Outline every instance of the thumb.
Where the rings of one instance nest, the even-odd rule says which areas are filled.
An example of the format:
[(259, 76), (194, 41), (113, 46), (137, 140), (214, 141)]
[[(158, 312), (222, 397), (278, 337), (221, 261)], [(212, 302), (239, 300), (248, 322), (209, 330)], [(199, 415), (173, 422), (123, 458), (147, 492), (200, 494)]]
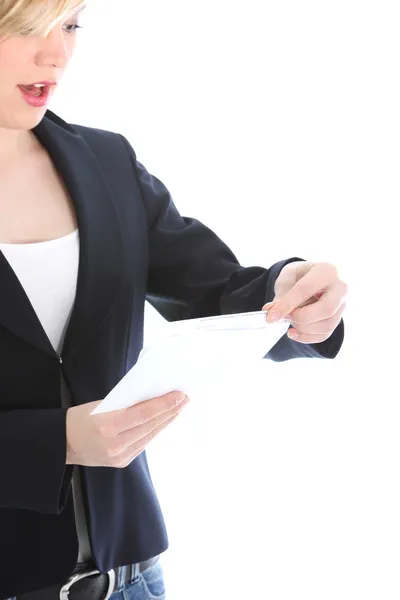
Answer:
[(278, 300), (276, 296), (275, 296), (273, 301), (271, 302), (266, 303), (262, 308), (262, 310), (269, 310), (276, 304), (277, 300)]

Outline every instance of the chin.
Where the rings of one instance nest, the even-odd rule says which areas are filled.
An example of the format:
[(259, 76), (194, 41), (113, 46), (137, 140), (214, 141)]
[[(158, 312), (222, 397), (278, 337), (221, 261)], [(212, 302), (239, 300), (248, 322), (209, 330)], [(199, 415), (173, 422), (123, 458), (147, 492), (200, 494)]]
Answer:
[(10, 118), (9, 121), (4, 127), (8, 129), (29, 130), (34, 128), (41, 122), (44, 117), (48, 107), (33, 108), (27, 107), (27, 109), (19, 111), (18, 110), (18, 114), (15, 110), (13, 114)]
[(47, 107), (41, 107), (43, 108), (38, 108), (34, 109), (35, 113), (35, 114), (31, 115), (30, 120), (29, 129), (31, 129), (37, 126), (41, 122), (45, 115), (47, 110)]

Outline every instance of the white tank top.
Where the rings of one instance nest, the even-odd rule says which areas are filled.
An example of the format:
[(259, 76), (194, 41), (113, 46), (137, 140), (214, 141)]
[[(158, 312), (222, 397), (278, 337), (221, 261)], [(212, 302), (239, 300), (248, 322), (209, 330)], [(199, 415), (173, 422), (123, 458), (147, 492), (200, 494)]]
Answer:
[[(76, 230), (70, 234), (60, 238), (43, 242), (18, 244), (0, 243), (0, 249), (14, 271), (25, 291), (37, 316), (41, 323), (55, 351), (61, 355), (65, 334), (75, 301), (79, 263), (79, 231)], [(76, 523), (79, 542), (79, 551), (78, 562), (90, 561), (91, 555), (78, 468), (74, 467), (72, 483)], [(62, 406), (71, 406), (69, 391), (62, 376), (61, 381)]]
[(54, 240), (36, 243), (12, 244), (0, 243), (0, 249), (13, 269), (25, 291), (55, 351), (60, 355), (66, 331), (75, 299), (79, 261), (79, 234), (77, 229), (70, 234)]

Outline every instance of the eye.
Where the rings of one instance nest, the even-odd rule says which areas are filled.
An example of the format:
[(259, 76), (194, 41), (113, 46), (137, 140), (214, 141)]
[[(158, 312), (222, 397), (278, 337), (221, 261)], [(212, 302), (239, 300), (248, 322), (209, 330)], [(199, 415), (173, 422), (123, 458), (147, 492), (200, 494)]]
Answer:
[[(66, 31), (69, 34), (75, 34), (78, 29), (82, 29), (83, 27), (79, 25), (75, 24), (71, 24), (73, 25), (66, 25), (65, 27), (69, 28), (73, 28)], [(21, 37), (31, 37), (34, 30), (32, 29), (28, 29), (30, 30), (25, 30), (25, 31), (19, 34)]]
[(82, 26), (75, 24), (71, 25), (66, 25), (66, 27), (73, 28), (72, 30), (67, 30), (67, 33), (71, 34), (76, 33), (77, 30), (82, 28)]

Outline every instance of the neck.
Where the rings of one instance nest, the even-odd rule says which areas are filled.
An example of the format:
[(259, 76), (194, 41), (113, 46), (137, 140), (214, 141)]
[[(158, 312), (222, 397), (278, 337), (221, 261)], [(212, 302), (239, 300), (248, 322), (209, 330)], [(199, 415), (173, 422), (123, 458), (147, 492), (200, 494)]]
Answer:
[(33, 149), (37, 146), (37, 141), (33, 133), (29, 130), (3, 129), (0, 128), (0, 164), (3, 164), (17, 160), (26, 156), (31, 153)]

